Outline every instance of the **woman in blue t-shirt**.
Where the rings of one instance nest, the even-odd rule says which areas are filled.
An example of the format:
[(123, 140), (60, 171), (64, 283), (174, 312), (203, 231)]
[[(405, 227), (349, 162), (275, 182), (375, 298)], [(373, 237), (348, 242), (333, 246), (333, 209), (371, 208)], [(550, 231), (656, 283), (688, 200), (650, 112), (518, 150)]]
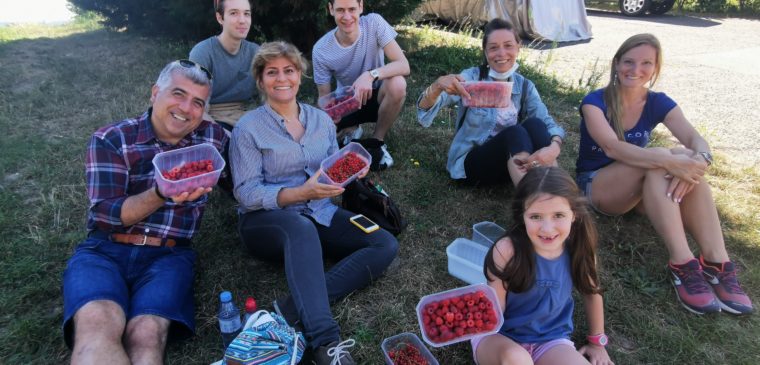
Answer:
[[(639, 34), (629, 38), (619, 48), (612, 61), (609, 85), (588, 95), (581, 102), (581, 136), (579, 154), (576, 166), (578, 184), (598, 211), (612, 215), (620, 215), (633, 209), (646, 215), (665, 242), (669, 253), (669, 275), (682, 305), (690, 311), (699, 314), (723, 310), (735, 314), (751, 313), (753, 309), (750, 299), (739, 286), (734, 265), (728, 257), (717, 212), (710, 188), (703, 176), (712, 161), (709, 145), (690, 124), (677, 104), (665, 94), (649, 90), (658, 77), (662, 62), (662, 53), (658, 39), (650, 34)], [(651, 132), (658, 123), (663, 123), (683, 146), (671, 149), (647, 146)], [(697, 260), (689, 248), (686, 236), (688, 231), (700, 247), (701, 253)]]

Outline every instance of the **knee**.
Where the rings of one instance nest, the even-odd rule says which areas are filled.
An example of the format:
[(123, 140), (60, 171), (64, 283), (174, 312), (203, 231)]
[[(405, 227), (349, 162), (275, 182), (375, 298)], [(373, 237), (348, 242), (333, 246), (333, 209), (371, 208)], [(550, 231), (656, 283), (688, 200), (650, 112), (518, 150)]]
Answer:
[(138, 348), (147, 349), (155, 349), (160, 350), (165, 347), (168, 334), (169, 320), (164, 318), (152, 315), (141, 315), (134, 318), (128, 323), (126, 333), (126, 343), (128, 348), (134, 349)]
[(385, 236), (380, 242), (379, 247), (382, 253), (382, 257), (386, 258), (389, 264), (398, 254), (399, 245), (397, 239), (390, 233), (384, 230)]
[(90, 302), (86, 304), (76, 312), (73, 319), (74, 327), (74, 345), (81, 345), (95, 341), (105, 341), (109, 343), (121, 343), (121, 339), (124, 332), (125, 324), (125, 315), (123, 309), (115, 302), (108, 300), (100, 300)]
[(383, 81), (383, 85), (385, 88), (385, 96), (384, 101), (398, 102), (404, 100), (406, 96), (407, 83), (403, 76), (394, 76), (393, 78), (387, 79)]

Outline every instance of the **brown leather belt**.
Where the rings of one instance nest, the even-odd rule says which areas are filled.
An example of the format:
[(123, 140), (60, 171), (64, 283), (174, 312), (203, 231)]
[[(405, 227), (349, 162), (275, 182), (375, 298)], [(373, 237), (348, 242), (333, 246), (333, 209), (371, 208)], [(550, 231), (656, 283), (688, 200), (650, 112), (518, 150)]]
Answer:
[(139, 245), (145, 245), (161, 247), (173, 247), (178, 243), (173, 239), (165, 239), (163, 238), (137, 234), (112, 233), (109, 237), (111, 241), (124, 244)]

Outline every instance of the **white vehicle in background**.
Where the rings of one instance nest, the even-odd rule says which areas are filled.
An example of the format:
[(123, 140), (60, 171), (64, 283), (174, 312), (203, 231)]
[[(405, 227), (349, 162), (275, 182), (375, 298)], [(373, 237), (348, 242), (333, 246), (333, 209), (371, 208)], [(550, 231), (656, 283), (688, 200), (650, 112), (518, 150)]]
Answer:
[(601, 3), (612, 3), (617, 2), (621, 13), (627, 16), (642, 16), (648, 13), (655, 15), (663, 14), (671, 10), (675, 4), (675, 0), (595, 0), (586, 0), (586, 4)]

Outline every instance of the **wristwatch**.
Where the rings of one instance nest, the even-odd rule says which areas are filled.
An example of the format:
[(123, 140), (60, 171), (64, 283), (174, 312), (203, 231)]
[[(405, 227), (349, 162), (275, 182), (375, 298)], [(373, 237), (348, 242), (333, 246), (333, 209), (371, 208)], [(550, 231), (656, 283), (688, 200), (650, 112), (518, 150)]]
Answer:
[(705, 160), (707, 162), (708, 166), (712, 165), (713, 161), (713, 158), (711, 153), (709, 152), (698, 152), (698, 154), (702, 156)]
[(589, 343), (599, 346), (605, 347), (608, 343), (609, 340), (606, 334), (602, 333), (600, 334), (587, 336), (587, 339)]
[(373, 77), (373, 81), (375, 81), (379, 79), (380, 75), (378, 70), (377, 69), (373, 69), (369, 71), (369, 74)]

